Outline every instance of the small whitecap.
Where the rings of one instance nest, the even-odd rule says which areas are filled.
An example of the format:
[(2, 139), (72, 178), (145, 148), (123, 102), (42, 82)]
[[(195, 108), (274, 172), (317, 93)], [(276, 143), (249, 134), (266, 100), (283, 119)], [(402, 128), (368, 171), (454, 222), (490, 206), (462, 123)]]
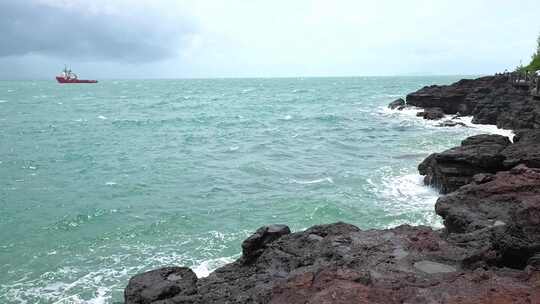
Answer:
[(293, 183), (302, 184), (306, 184), (304, 185), (311, 184), (317, 184), (326, 182), (332, 184), (334, 183), (333, 179), (330, 177), (326, 177), (322, 178), (313, 180), (307, 180), (301, 181), (303, 180), (297, 180), (293, 179), (292, 181)]
[(231, 151), (237, 151), (239, 148), (239, 146), (233, 146), (229, 148), (229, 151), (233, 152)]
[(5, 100), (0, 100), (0, 103), (6, 103), (9, 101)]
[(287, 120), (291, 120), (292, 118), (292, 116), (291, 115), (287, 115), (282, 119)]
[(108, 118), (102, 115), (99, 115), (98, 118), (104, 120), (105, 120), (107, 119)]
[(117, 183), (113, 181), (108, 181), (110, 182), (106, 182), (105, 185), (110, 186), (117, 185)]

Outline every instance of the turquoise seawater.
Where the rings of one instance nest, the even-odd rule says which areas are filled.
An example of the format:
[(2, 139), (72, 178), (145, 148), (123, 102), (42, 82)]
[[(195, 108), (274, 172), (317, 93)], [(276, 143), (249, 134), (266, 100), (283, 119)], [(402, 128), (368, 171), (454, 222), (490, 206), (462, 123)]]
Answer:
[(433, 210), (437, 194), (423, 185), (415, 167), (427, 154), (456, 145), (466, 136), (492, 130), (483, 126), (442, 128), (416, 117), (414, 111), (398, 112), (385, 109), (389, 102), (425, 85), (451, 83), (460, 77), (372, 77), (368, 78), (323, 78), (103, 81), (96, 85), (59, 85), (51, 81), (0, 81), (0, 247), (0, 303), (122, 303), (122, 292), (130, 276), (149, 269), (167, 265), (192, 266), (200, 276), (239, 256), (241, 241), (259, 226), (271, 223), (284, 223), (297, 231), (316, 224), (345, 221), (365, 229), (390, 227), (405, 223), (441, 226)]

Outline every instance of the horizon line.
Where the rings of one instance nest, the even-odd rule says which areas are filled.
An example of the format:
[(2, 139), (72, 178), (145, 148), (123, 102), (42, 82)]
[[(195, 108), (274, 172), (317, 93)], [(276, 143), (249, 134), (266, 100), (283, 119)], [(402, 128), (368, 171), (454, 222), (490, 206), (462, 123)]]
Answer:
[[(316, 78), (373, 78), (396, 77), (440, 77), (461, 76), (459, 77), (468, 76), (485, 76), (493, 74), (480, 73), (476, 74), (407, 74), (385, 75), (361, 75), (339, 76), (240, 76), (238, 77), (234, 76), (212, 77), (185, 77), (141, 78), (137, 77), (117, 78), (107, 78), (95, 79), (99, 81), (105, 80), (109, 81), (126, 80), (212, 80), (235, 79), (293, 79)], [(49, 78), (16, 78), (12, 79), (6, 78), (0, 78), (0, 81), (46, 81), (50, 80), (56, 82), (55, 77)]]

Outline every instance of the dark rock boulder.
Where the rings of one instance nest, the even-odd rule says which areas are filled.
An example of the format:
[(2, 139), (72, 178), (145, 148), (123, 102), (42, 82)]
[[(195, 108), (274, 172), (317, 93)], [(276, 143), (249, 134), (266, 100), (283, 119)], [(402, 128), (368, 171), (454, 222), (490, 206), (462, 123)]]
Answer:
[[(540, 300), (540, 290), (533, 289), (534, 283), (529, 279), (538, 272), (533, 269), (529, 277), (525, 271), (517, 270), (511, 272), (494, 268), (485, 263), (475, 264), (475, 268), (471, 268), (471, 263), (464, 263), (479, 256), (490, 257), (491, 242), (482, 235), (469, 235), (470, 242), (465, 245), (444, 239), (442, 234), (427, 227), (414, 227), (406, 225), (386, 230), (371, 230), (363, 231), (354, 226), (342, 223), (312, 227), (302, 232), (283, 235), (262, 248), (257, 259), (248, 264), (238, 261), (218, 269), (209, 276), (198, 280), (195, 294), (183, 294), (152, 302), (156, 304), (191, 303), (269, 303), (312, 304), (335, 303), (459, 303), (465, 300), (475, 300), (467, 303), (503, 303), (508, 299), (514, 299), (516, 303), (534, 303)], [(131, 299), (126, 297), (126, 304), (138, 303)]]
[(417, 116), (422, 117), (425, 119), (430, 120), (437, 120), (443, 118), (445, 114), (444, 113), (441, 108), (427, 108), (423, 110), (425, 111), (419, 112), (418, 111)]
[(440, 153), (434, 153), (427, 157), (418, 167), (420, 174), (425, 176), (424, 181), (426, 185), (432, 185), (436, 187), (443, 193), (448, 193), (457, 189), (462, 186), (471, 182), (474, 175), (480, 173), (495, 173), (503, 169), (504, 156), (500, 153), (510, 144), (509, 138), (499, 135), (476, 135), (463, 140), (461, 146), (450, 149)]
[(515, 268), (523, 268), (533, 254), (540, 252), (540, 169), (530, 169), (522, 164), (508, 171), (503, 171), (493, 175), (475, 176), (475, 182), (462, 187), (456, 191), (438, 199), (436, 206), (436, 213), (443, 217), (445, 226), (448, 233), (469, 233), (480, 230), (491, 229), (498, 232), (492, 236), (492, 242), (502, 265)]
[(393, 109), (403, 109), (406, 105), (406, 103), (404, 99), (402, 98), (400, 98), (392, 102), (388, 105), (388, 108)]
[(125, 288), (124, 295), (126, 303), (137, 304), (145, 304), (156, 303), (161, 300), (172, 298), (176, 296), (189, 296), (197, 293), (197, 278), (195, 274), (191, 269), (183, 267), (167, 267), (155, 270), (136, 275), (130, 279), (127, 287)]
[(242, 244), (242, 259), (245, 263), (249, 263), (255, 259), (263, 252), (267, 245), (283, 236), (291, 233), (289, 227), (285, 225), (272, 225), (259, 228), (255, 233), (245, 240)]
[(503, 150), (501, 154), (505, 157), (504, 164), (505, 168), (511, 168), (519, 164), (524, 164), (532, 168), (540, 168), (540, 129), (535, 130), (529, 130), (517, 132), (516, 136), (514, 138), (514, 143)]
[(453, 120), (445, 120), (437, 125), (437, 127), (453, 127), (458, 126), (467, 127), (467, 125), (465, 123)]

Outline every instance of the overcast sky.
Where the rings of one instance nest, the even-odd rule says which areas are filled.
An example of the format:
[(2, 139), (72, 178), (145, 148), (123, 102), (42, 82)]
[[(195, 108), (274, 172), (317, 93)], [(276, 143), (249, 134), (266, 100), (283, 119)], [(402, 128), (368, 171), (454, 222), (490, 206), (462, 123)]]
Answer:
[(464, 74), (487, 74), (514, 68), (522, 59), (525, 64), (535, 49), (537, 36), (540, 32), (539, 0), (467, 0), (438, 1), (342, 0), (327, 1), (305, 0), (162, 0), (148, 1), (110, 0), (0, 0), (0, 78), (52, 78), (67, 63), (84, 78), (161, 78), (315, 76)]

